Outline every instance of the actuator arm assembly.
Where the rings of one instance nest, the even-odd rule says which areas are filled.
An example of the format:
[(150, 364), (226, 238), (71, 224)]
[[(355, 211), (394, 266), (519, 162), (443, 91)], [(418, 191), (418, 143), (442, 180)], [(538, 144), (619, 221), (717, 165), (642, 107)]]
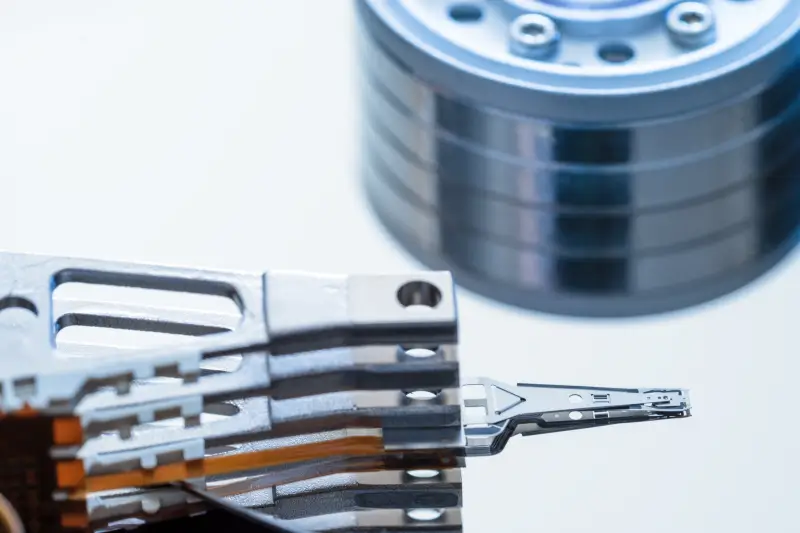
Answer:
[[(498, 454), (512, 435), (543, 433), (628, 422), (690, 416), (688, 393), (680, 389), (612, 389), (520, 384), (512, 387), (489, 379), (466, 379), (459, 376), (457, 301), (449, 272), (370, 275), (324, 275), (298, 272), (234, 273), (4, 253), (0, 257), (0, 380), (0, 490), (30, 531), (94, 531), (188, 514), (203, 508), (201, 499), (170, 484), (188, 482), (216, 496), (288, 520), (299, 520), (312, 530), (418, 527), (402, 513), (421, 506), (442, 510), (435, 524), (460, 526), (460, 468), (465, 457)], [(121, 287), (224, 297), (235, 303), (234, 313), (59, 296), (58, 288), (68, 284)], [(113, 337), (101, 343), (56, 342), (56, 334), (73, 326), (174, 334), (187, 338), (185, 342), (144, 349), (123, 348)]]

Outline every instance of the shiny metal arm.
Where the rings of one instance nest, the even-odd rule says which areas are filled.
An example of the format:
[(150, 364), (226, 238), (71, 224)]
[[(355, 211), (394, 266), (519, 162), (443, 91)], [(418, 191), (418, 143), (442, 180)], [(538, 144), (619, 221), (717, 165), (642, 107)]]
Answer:
[[(370, 275), (328, 275), (288, 272), (236, 273), (13, 254), (0, 255), (0, 349), (15, 356), (0, 358), (0, 431), (0, 441), (14, 437), (13, 420), (39, 417), (51, 432), (42, 450), (56, 472), (50, 494), (70, 511), (62, 520), (95, 525), (128, 518), (148, 521), (189, 512), (197, 502), (165, 486), (190, 480), (202, 489), (231, 490), (230, 497), (253, 502), (276, 487), (354, 473), (430, 468), (439, 473), (463, 467), (463, 457), (499, 454), (510, 437), (691, 415), (687, 391), (679, 389), (614, 389), (544, 385), (506, 385), (490, 379), (465, 380), (459, 376), (457, 295), (449, 272)], [(451, 507), (421, 494), (418, 483), (375, 491), (369, 506), (354, 505), (365, 498), (363, 490), (340, 489), (354, 497), (325, 514), (289, 513), (284, 518), (312, 530), (459, 530), (458, 500)], [(71, 284), (222, 297), (235, 305), (226, 311), (176, 307), (160, 302), (107, 301), (95, 295), (65, 296), (58, 289)], [(180, 342), (144, 347), (124, 345), (120, 339), (125, 332), (167, 334), (180, 337)], [(440, 516), (416, 520), (397, 506), (410, 496), (436, 505)], [(64, 340), (61, 335), (78, 326), (111, 332), (98, 341)], [(335, 483), (325, 495), (306, 485), (301, 499), (285, 496), (283, 502), (329, 501)], [(22, 449), (12, 449), (18, 460), (36, 459)], [(280, 505), (261, 510), (280, 514)], [(394, 506), (380, 507), (380, 498)]]
[(656, 388), (630, 389), (534, 384), (520, 384), (512, 386), (487, 378), (470, 379), (462, 382), (467, 455), (493, 455), (502, 451), (509, 439), (515, 435), (532, 435), (581, 429), (623, 423), (651, 421), (691, 416), (691, 409), (688, 391), (683, 389)]

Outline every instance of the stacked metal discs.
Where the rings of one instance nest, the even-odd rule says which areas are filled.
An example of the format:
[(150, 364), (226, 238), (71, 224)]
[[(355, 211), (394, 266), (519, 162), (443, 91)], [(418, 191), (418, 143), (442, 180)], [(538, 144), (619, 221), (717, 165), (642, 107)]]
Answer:
[(580, 316), (628, 316), (676, 310), (713, 299), (744, 285), (774, 265), (794, 244), (800, 222), (800, 0), (709, 0), (701, 3), (666, 0), (505, 0), (458, 2), (451, 0), (357, 0), (362, 71), (364, 181), (372, 207), (391, 234), (426, 265), (453, 270), (459, 283), (493, 299), (532, 309)]

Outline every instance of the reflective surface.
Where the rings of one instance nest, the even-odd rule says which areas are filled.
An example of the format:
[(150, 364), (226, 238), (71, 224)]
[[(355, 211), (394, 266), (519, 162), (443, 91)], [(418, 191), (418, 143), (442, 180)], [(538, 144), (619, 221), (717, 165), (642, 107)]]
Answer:
[[(643, 3), (651, 0), (543, 0), (543, 3), (564, 7), (578, 9), (598, 10), (621, 7)], [(535, 9), (535, 5), (531, 5), (531, 9)], [(528, 2), (532, 4), (533, 2)]]
[[(622, 78), (578, 65), (571, 85), (524, 86), (527, 73), (548, 73), (570, 46), (567, 41), (552, 44), (559, 50), (516, 65), (519, 79), (494, 77), (473, 67), (491, 69), (455, 40), (449, 42), (450, 23), (414, 2), (376, 2), (361, 0), (360, 62), (364, 118), (362, 129), (364, 181), (377, 216), (401, 244), (430, 266), (455, 269), (461, 283), (489, 297), (531, 309), (582, 316), (627, 316), (664, 312), (701, 303), (735, 289), (771, 267), (796, 242), (800, 190), (800, 24), (784, 35), (764, 27), (761, 36), (777, 48), (760, 47), (758, 60), (740, 58), (738, 70), (709, 71), (701, 56), (722, 57), (715, 43), (672, 56), (670, 64), (678, 77), (682, 62), (696, 61), (693, 76), (740, 86), (741, 92), (708, 107), (685, 87), (659, 84), (653, 71), (639, 74), (655, 83), (652, 96), (697, 105), (691, 112), (655, 116), (657, 102), (630, 102), (628, 115), (640, 114), (638, 119), (614, 115), (588, 94), (595, 76), (619, 85), (607, 98), (636, 93), (624, 78), (658, 63), (658, 54), (647, 47), (615, 67)], [(547, 93), (574, 96), (573, 106), (544, 107), (551, 116), (509, 108), (505, 93), (525, 88), (533, 99)], [(501, 41), (510, 37), (497, 31), (506, 13), (489, 3), (475, 3), (483, 8), (485, 31)], [(634, 38), (655, 31), (641, 28), (632, 35), (601, 23), (595, 40), (625, 39), (633, 55)], [(462, 71), (458, 84), (444, 85), (430, 81), (450, 67)], [(606, 112), (605, 123), (572, 119), (574, 109)], [(787, 27), (800, 2), (785, 6), (782, 22)], [(679, 19), (703, 14), (684, 3)], [(565, 39), (575, 38), (574, 30), (556, 19)], [(465, 92), (464, 86), (484, 84), (482, 96)], [(697, 89), (706, 83), (683, 78), (679, 83)], [(544, 32), (544, 18), (525, 23)], [(759, 60), (773, 67), (755, 72), (752, 65)], [(409, 16), (427, 24), (425, 30), (409, 22)], [(583, 93), (572, 93), (584, 82)], [(729, 33), (741, 28), (725, 26)]]
[[(0, 214), (0, 249), (248, 270), (265, 267), (340, 272), (400, 271), (419, 266), (374, 220), (364, 200), (358, 165), (356, 81), (351, 13), (338, 3), (315, 0), (214, 2), (202, 0), (123, 2), (8, 1), (0, 18), (0, 59), (5, 81), (0, 86), (0, 139), (4, 156), (0, 168), (5, 202)], [(542, 383), (671, 384), (692, 389), (693, 418), (655, 424), (644, 431), (637, 425), (513, 439), (501, 455), (469, 462), (462, 475), (465, 533), (553, 531), (568, 533), (791, 532), (800, 530), (798, 432), (791, 418), (800, 366), (795, 345), (800, 288), (800, 257), (795, 253), (769, 274), (728, 297), (687, 311), (643, 319), (608, 322), (561, 318), (499, 305), (466, 290), (459, 292), (462, 326), (460, 358), (466, 375), (492, 375), (508, 383), (527, 378)], [(198, 531), (246, 530), (234, 521), (203, 517), (188, 522)]]

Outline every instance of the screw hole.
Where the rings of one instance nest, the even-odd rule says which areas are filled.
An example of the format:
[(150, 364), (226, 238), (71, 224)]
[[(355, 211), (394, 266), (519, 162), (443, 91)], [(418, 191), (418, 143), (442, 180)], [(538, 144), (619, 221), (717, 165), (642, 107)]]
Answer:
[(582, 402), (583, 400), (582, 396), (577, 394), (573, 394), (569, 396), (569, 399), (570, 403), (577, 404)]
[(419, 347), (415, 348), (401, 348), (406, 356), (413, 358), (420, 359), (428, 358), (436, 356), (438, 351), (438, 347), (422, 348)]
[(458, 4), (450, 7), (449, 12), (450, 18), (459, 23), (472, 23), (480, 21), (483, 17), (483, 11), (481, 7), (473, 4), (468, 4)]
[(423, 401), (428, 401), (434, 399), (438, 394), (438, 392), (421, 390), (411, 391), (405, 393), (406, 397), (412, 400)]
[(549, 30), (540, 23), (530, 22), (522, 25), (519, 30), (523, 35), (531, 37), (538, 37), (544, 35)]
[(404, 284), (397, 292), (397, 298), (400, 304), (405, 307), (420, 306), (432, 308), (436, 307), (441, 302), (442, 296), (441, 291), (434, 285), (428, 282), (422, 281), (415, 281)]
[(414, 521), (423, 522), (428, 522), (436, 520), (442, 517), (444, 513), (444, 509), (427, 509), (422, 508), (418, 509), (411, 509), (406, 511), (407, 517)]
[(431, 479), (440, 476), (440, 471), (434, 470), (410, 470), (406, 472), (408, 476), (413, 478), (420, 479)]
[(693, 26), (700, 25), (704, 24), (705, 20), (705, 16), (701, 13), (697, 12), (686, 12), (681, 14), (679, 18), (681, 22), (689, 26)]
[(608, 43), (600, 47), (598, 53), (601, 59), (608, 63), (621, 64), (629, 61), (634, 58), (635, 53), (631, 46), (623, 43)]

